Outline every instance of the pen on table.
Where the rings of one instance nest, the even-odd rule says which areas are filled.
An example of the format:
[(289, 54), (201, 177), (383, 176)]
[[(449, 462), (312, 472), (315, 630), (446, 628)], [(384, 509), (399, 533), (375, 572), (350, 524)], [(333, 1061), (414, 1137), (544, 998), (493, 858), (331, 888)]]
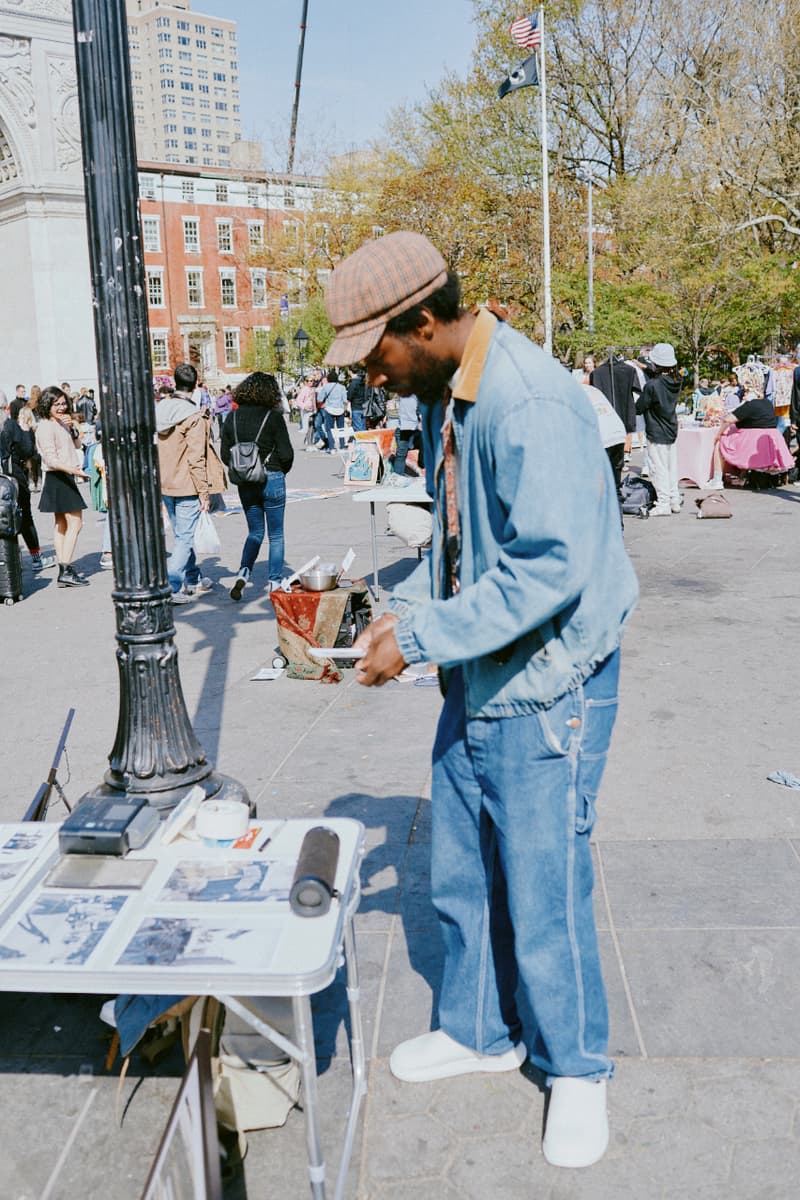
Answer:
[(255, 849), (259, 852), (261, 851), (269, 844), (273, 841), (282, 830), (286, 824), (286, 818), (277, 824), (258, 844)]

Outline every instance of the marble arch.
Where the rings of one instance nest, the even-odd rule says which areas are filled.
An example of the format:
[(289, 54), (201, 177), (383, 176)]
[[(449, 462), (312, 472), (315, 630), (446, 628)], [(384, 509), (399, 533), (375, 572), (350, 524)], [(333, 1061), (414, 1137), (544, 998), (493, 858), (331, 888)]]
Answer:
[(46, 384), (67, 379), (75, 386), (95, 386), (97, 373), (94, 343), (71, 14), (70, 0), (0, 0), (0, 258), (5, 286), (0, 290), (0, 387), (8, 393), (17, 382)]

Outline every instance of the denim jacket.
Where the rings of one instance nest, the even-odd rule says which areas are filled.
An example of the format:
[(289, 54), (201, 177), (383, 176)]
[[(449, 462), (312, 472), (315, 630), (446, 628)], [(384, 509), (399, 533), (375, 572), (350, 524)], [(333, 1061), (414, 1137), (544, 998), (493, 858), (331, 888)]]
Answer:
[[(458, 483), (461, 532), (460, 590), (448, 597), (443, 547), (446, 511), (440, 406), (423, 407), (423, 432), (430, 493), (435, 501), (432, 553), (393, 594), (390, 605), (400, 618), (394, 632), (406, 662), (429, 661), (441, 665), (445, 687), (448, 669), (462, 664), (468, 717), (509, 717), (547, 707), (586, 679), (615, 648), (639, 593), (636, 578), (623, 545), (619, 507), (613, 478), (591, 406), (582, 389), (556, 361), (505, 323), (488, 329), (488, 345), (474, 400), (461, 398), (458, 382), (453, 387), (453, 422), (458, 452)], [(477, 319), (485, 337), (492, 317), (484, 311)]]

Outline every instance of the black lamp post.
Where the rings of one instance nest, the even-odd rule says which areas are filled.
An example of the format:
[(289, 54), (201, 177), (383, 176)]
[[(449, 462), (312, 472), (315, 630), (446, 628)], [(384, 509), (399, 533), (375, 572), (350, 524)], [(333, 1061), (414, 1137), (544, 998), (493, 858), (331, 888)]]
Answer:
[(304, 361), (306, 348), (309, 341), (309, 335), (300, 326), (292, 338), (296, 344), (299, 353), (300, 367), (300, 376), (303, 377), (304, 367)]
[(109, 514), (114, 570), (114, 599), (120, 695), (117, 731), (104, 781), (90, 794), (143, 797), (160, 810), (172, 808), (192, 786), (199, 784), (208, 795), (226, 795), (247, 801), (243, 786), (215, 773), (191, 726), (181, 688), (163, 534), (143, 255), (139, 229), (137, 165), (126, 28), (126, 0), (73, 0), (77, 71), (96, 346), (100, 386), (104, 452), (108, 472)]
[(275, 339), (273, 344), (278, 363), (281, 391), (283, 391), (283, 369), (284, 355), (286, 344), (285, 340), (279, 335)]

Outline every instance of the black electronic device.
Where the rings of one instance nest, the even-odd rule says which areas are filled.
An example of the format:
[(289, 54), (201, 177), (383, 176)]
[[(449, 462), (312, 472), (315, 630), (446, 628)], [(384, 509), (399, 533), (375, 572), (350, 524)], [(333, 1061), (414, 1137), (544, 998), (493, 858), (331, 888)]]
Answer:
[(59, 831), (59, 845), (63, 854), (83, 853), (121, 856), (144, 845), (159, 825), (159, 813), (142, 798), (118, 797), (102, 797), (85, 800), (76, 807), (62, 824)]
[(322, 916), (328, 912), (332, 898), (337, 895), (334, 885), (339, 854), (339, 837), (334, 831), (323, 826), (317, 826), (308, 831), (303, 840), (289, 896), (291, 910), (297, 915), (305, 917)]

